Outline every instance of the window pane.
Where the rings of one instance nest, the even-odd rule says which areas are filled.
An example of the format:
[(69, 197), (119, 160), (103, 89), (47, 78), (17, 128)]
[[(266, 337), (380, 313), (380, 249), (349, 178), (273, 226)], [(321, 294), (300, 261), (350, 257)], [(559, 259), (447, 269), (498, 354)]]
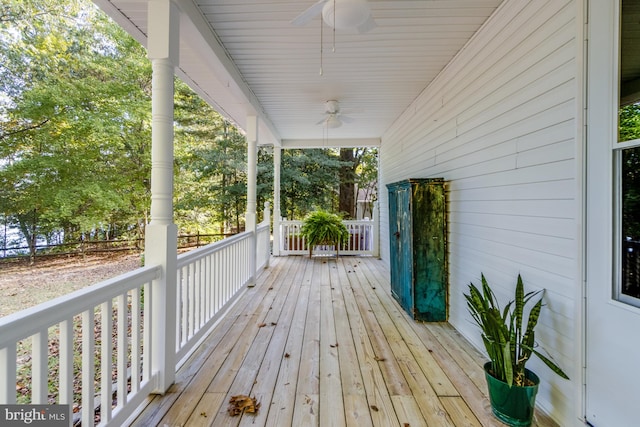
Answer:
[(640, 147), (622, 150), (621, 205), (621, 220), (622, 246), (621, 250), (622, 274), (621, 293), (636, 298), (640, 298)]

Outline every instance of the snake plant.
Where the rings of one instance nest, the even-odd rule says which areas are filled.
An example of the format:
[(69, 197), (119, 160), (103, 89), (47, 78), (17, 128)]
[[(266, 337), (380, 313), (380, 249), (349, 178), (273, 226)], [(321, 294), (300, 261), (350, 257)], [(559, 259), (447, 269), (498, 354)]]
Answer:
[[(508, 302), (504, 309), (500, 308), (496, 298), (484, 275), (481, 275), (482, 291), (472, 283), (469, 286), (469, 294), (465, 294), (469, 311), (472, 317), (481, 329), (483, 342), (491, 363), (492, 375), (498, 379), (510, 385), (526, 386), (525, 375), (525, 365), (534, 353), (554, 372), (563, 378), (568, 379), (567, 375), (549, 358), (535, 349), (535, 330), (542, 306), (542, 290), (525, 293), (522, 278), (518, 275), (514, 299)], [(536, 296), (540, 296), (530, 310), (525, 325), (524, 320), (525, 306)]]

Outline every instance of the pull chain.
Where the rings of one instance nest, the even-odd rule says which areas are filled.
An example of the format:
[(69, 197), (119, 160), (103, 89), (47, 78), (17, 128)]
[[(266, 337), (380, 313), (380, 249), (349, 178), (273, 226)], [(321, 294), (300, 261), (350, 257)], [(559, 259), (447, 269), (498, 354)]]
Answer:
[(324, 20), (320, 19), (320, 68), (319, 75), (322, 76), (323, 74), (323, 21)]
[(336, 0), (334, 0), (333, 4), (334, 8), (333, 12), (333, 41), (332, 52), (336, 53), (335, 52), (335, 44), (336, 24)]

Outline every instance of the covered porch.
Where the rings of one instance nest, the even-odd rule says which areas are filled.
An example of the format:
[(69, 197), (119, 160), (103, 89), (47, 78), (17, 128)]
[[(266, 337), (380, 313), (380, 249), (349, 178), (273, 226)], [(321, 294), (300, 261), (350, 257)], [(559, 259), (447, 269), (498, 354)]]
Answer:
[[(541, 399), (549, 413), (569, 426), (583, 422), (581, 299), (582, 239), (579, 208), (582, 202), (580, 127), (582, 46), (584, 2), (520, 2), (512, 0), (404, 1), (369, 1), (378, 28), (361, 34), (352, 28), (333, 37), (318, 14), (312, 24), (297, 27), (290, 22), (315, 2), (203, 0), (93, 0), (147, 48), (153, 67), (152, 201), (145, 256), (146, 268), (0, 321), (0, 403), (15, 403), (17, 345), (31, 341), (31, 403), (47, 403), (49, 380), (59, 385), (58, 403), (80, 404), (82, 425), (92, 425), (98, 413), (101, 425), (389, 425), (499, 425), (490, 413), (480, 354), (449, 324), (418, 324), (409, 319), (389, 295), (387, 194), (380, 192), (380, 212), (368, 257), (321, 258), (271, 257), (269, 243), (287, 240), (280, 208), (279, 170), (281, 150), (297, 147), (380, 146), (379, 186), (409, 177), (444, 177), (449, 183), (450, 323), (468, 338), (474, 333), (462, 295), (468, 282), (487, 272), (504, 284), (522, 270), (539, 287), (547, 287), (550, 316), (542, 326), (541, 340), (558, 355), (564, 367), (574, 365), (571, 383), (556, 382), (546, 373)], [(173, 137), (173, 76), (177, 75), (246, 133), (248, 146), (246, 233), (179, 257), (176, 252), (172, 197)], [(259, 145), (274, 146), (273, 238), (268, 213), (257, 224), (256, 151)], [(230, 418), (226, 411), (230, 397), (241, 394), (253, 396), (262, 404), (256, 414)], [(49, 379), (48, 335), (53, 331), (60, 342), (59, 375)], [(78, 352), (81, 356), (82, 397), (72, 394)], [(537, 412), (537, 425), (554, 425), (551, 419)], [(273, 245), (273, 256), (292, 246)], [(76, 324), (85, 337), (79, 350)], [(91, 338), (96, 322), (104, 335)], [(331, 127), (336, 119), (344, 119), (345, 126)]]
[[(496, 426), (501, 425), (492, 415), (487, 396), (481, 354), (447, 323), (418, 323), (409, 318), (390, 295), (389, 272), (381, 260), (371, 257), (342, 257), (338, 258), (289, 256), (272, 258), (269, 268), (258, 274), (255, 287), (247, 289), (202, 343), (177, 372), (175, 384), (165, 394), (151, 397), (146, 407), (132, 418), (133, 425), (187, 426), (252, 425), (281, 426)], [(228, 414), (229, 400), (236, 395), (248, 395), (261, 404), (257, 412), (234, 416)], [(544, 414), (537, 412), (534, 426), (557, 426)]]

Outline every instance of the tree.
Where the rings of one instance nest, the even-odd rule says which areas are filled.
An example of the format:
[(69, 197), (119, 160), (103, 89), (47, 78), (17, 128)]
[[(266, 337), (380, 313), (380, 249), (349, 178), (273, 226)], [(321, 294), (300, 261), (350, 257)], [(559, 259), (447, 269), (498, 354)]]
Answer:
[(340, 168), (339, 199), (338, 211), (343, 214), (346, 218), (356, 218), (356, 170), (358, 163), (354, 154), (354, 149), (350, 148), (340, 148), (340, 159), (344, 165)]
[[(362, 189), (367, 200), (373, 199), (373, 194), (375, 194), (377, 179), (377, 149), (366, 148), (344, 148), (340, 149), (340, 159), (343, 165), (340, 170), (339, 201), (338, 211), (348, 218), (356, 218), (356, 205), (359, 193)], [(369, 207), (369, 212), (371, 211), (371, 207)]]
[(1, 123), (0, 180), (3, 195), (0, 207), (22, 231), (30, 245), (30, 252), (34, 255), (37, 238), (58, 229), (67, 241), (94, 233), (98, 227), (103, 230), (130, 229), (132, 217), (145, 217), (148, 210), (148, 195), (149, 155), (148, 150), (150, 114), (149, 109), (150, 67), (144, 57), (144, 50), (91, 4), (80, 8), (74, 0), (64, 4), (34, 2), (11, 2), (4, 12), (14, 18), (3, 22), (4, 26), (13, 25), (1, 42), (1, 56), (5, 61), (0, 72), (3, 78)]

